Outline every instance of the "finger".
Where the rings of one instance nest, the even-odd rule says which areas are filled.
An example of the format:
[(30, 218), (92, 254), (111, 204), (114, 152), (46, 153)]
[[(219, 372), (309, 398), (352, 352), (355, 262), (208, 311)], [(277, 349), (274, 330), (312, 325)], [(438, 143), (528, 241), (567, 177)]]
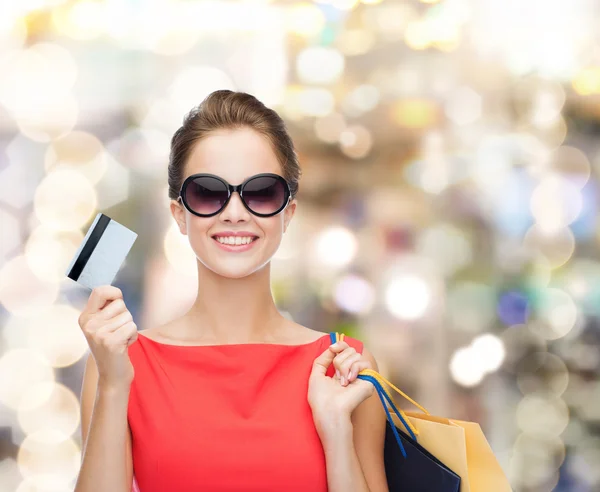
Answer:
[(314, 360), (311, 375), (314, 373), (319, 374), (325, 375), (328, 369), (336, 355), (334, 351), (330, 346)]
[(106, 305), (107, 301), (123, 298), (122, 291), (118, 288), (111, 285), (102, 285), (104, 286), (95, 287), (92, 292), (88, 301), (88, 311), (90, 315), (98, 312)]
[(137, 327), (133, 321), (131, 321), (123, 325), (109, 335), (107, 337), (107, 343), (112, 344), (124, 350), (134, 342), (137, 338)]
[(341, 376), (341, 381), (344, 386), (349, 382), (349, 372), (351, 367), (353, 363), (359, 361), (363, 355), (355, 352), (349, 356), (340, 364), (339, 369)]
[(109, 320), (121, 313), (127, 311), (127, 307), (121, 297), (112, 301), (104, 308), (96, 314), (97, 319)]
[(348, 359), (348, 357), (349, 357), (356, 353), (356, 350), (352, 347), (350, 347), (346, 349), (341, 353), (337, 354), (333, 362), (335, 367), (339, 370), (344, 361)]
[(350, 369), (353, 363), (359, 361), (362, 357), (361, 353), (354, 352), (347, 357), (340, 363), (339, 368), (341, 375), (348, 378)]
[(343, 341), (340, 341), (333, 344), (329, 347), (334, 353), (338, 354), (349, 348), (350, 346), (347, 342)]
[(351, 367), (349, 372), (348, 381), (351, 382), (355, 380), (360, 372), (365, 369), (373, 369), (370, 361), (362, 359), (353, 363)]
[(339, 363), (340, 362), (344, 360), (349, 356), (355, 353), (356, 353), (356, 349), (353, 347), (349, 347), (347, 348), (346, 348), (342, 351), (336, 354), (336, 359)]
[(132, 321), (133, 321), (132, 314), (128, 311), (126, 311), (117, 315), (108, 322), (98, 329), (96, 333), (102, 333), (106, 334), (114, 332), (124, 325)]

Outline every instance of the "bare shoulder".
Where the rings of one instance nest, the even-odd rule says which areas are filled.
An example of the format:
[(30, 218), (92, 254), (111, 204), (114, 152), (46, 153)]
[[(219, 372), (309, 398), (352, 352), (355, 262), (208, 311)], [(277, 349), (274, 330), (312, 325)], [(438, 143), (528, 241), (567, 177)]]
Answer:
[(373, 370), (378, 371), (379, 371), (379, 368), (376, 360), (372, 353), (363, 345), (362, 354), (363, 357), (370, 362)]

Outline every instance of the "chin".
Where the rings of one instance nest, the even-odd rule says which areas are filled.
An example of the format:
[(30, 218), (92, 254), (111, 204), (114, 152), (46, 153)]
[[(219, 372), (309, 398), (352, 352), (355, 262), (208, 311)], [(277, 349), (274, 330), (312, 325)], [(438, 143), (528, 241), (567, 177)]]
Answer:
[(225, 265), (220, 262), (217, 264), (208, 264), (203, 262), (205, 267), (222, 277), (236, 279), (247, 277), (260, 270), (264, 265), (255, 264), (239, 265), (237, 268), (235, 264)]

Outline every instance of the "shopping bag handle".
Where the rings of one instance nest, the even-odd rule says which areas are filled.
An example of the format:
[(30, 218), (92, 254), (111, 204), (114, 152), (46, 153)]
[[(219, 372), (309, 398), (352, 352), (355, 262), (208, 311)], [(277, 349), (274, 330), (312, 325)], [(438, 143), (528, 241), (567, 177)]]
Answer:
[(358, 378), (372, 382), (382, 403), (384, 410), (385, 410), (387, 419), (395, 436), (397, 442), (404, 457), (407, 458), (406, 452), (392, 418), (385, 402), (386, 398), (391, 405), (394, 411), (410, 434), (412, 438), (416, 441), (417, 439), (408, 420), (403, 417), (403, 412), (397, 409), (392, 400), (391, 401), (389, 396), (383, 389), (380, 383), (374, 377), (367, 375), (359, 375)]
[[(391, 407), (411, 436), (416, 442), (418, 431), (412, 424), (404, 412), (396, 407), (391, 394), (384, 384), (388, 385), (426, 414), (429, 415), (429, 412), (423, 407), (395, 386), (389, 381), (376, 371), (369, 369), (364, 369), (359, 372), (357, 377), (363, 380), (369, 381), (374, 384), (385, 411), (388, 420), (403, 454), (406, 458), (405, 452), (396, 428), (384, 399), (389, 403)], [(337, 332), (330, 332), (330, 337), (332, 344), (344, 340), (344, 334)]]
[[(372, 369), (365, 369), (361, 371), (360, 370), (359, 375), (369, 375), (373, 377), (379, 381), (382, 387), (389, 397), (392, 399), (390, 392), (386, 388), (383, 383), (387, 384), (389, 386), (398, 392), (400, 395), (413, 404), (427, 415), (431, 414), (421, 405), (415, 401), (394, 385), (380, 374)], [(332, 344), (344, 340), (344, 333), (330, 332), (330, 337)]]

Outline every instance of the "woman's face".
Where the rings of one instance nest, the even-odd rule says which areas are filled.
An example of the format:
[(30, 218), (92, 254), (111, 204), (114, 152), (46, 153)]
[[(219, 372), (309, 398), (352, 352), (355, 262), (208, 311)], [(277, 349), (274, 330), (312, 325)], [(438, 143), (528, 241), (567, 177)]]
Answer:
[[(245, 208), (238, 193), (233, 193), (226, 207), (219, 213), (211, 217), (199, 217), (189, 212), (180, 201), (171, 200), (171, 211), (182, 233), (188, 236), (190, 244), (198, 260), (207, 268), (222, 276), (233, 278), (244, 277), (260, 269), (268, 263), (279, 247), (284, 233), (295, 211), (297, 200), (291, 200), (287, 207), (277, 215), (265, 218), (254, 215)], [(232, 185), (239, 185), (247, 178), (255, 174), (268, 172), (282, 175), (281, 167), (268, 140), (256, 132), (248, 128), (243, 129), (215, 131), (195, 144), (186, 163), (184, 179), (191, 174), (202, 173), (210, 173), (219, 176)], [(225, 251), (212, 236), (225, 231), (247, 231), (259, 237), (248, 251), (235, 252)]]

